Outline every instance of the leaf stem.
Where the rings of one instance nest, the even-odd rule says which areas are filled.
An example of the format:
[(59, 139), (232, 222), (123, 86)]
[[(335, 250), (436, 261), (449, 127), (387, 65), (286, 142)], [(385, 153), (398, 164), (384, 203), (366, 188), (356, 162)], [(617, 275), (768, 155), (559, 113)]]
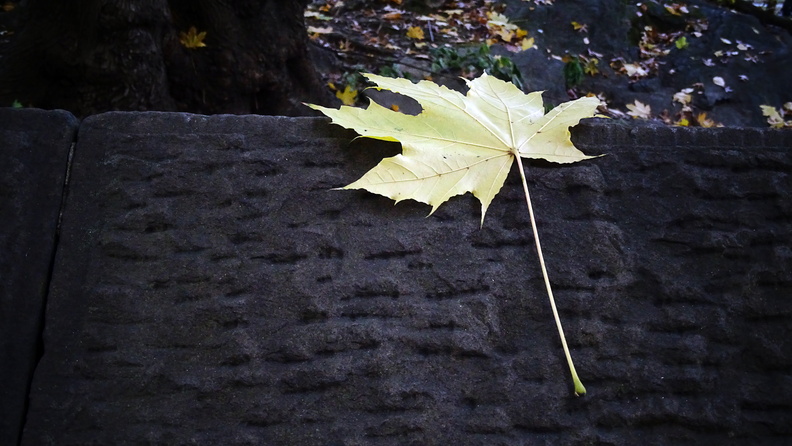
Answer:
[(522, 162), (519, 153), (514, 153), (518, 165), (526, 200), (536, 246), (542, 272), (552, 310), (562, 345), (568, 364), (573, 381), (576, 395), (584, 395), (586, 390), (578, 376), (571, 357), (567, 344), (560, 319), (555, 302), (548, 275), (542, 251), (532, 205)]

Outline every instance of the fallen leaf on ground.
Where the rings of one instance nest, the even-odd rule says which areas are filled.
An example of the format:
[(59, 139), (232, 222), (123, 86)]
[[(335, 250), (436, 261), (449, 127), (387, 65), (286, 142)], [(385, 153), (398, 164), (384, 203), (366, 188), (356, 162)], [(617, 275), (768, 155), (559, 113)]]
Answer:
[(409, 38), (417, 40), (422, 40), (425, 38), (423, 29), (419, 27), (415, 26), (416, 27), (410, 27), (405, 35)]
[(583, 68), (584, 73), (589, 75), (594, 76), (600, 72), (598, 67), (599, 61), (597, 58), (591, 58), (584, 61)]
[(304, 17), (307, 18), (313, 18), (318, 20), (329, 21), (333, 19), (332, 17), (328, 16), (325, 15), (315, 11), (310, 11), (306, 10), (304, 13)]
[(588, 31), (587, 26), (586, 24), (582, 24), (575, 21), (571, 22), (571, 24), (575, 31), (586, 32)]
[(515, 35), (515, 33), (509, 30), (503, 29), (498, 30), (494, 34), (499, 36), (505, 42), (510, 42)]
[(336, 91), (336, 97), (341, 100), (344, 105), (350, 106), (354, 105), (358, 94), (357, 90), (352, 89), (348, 84), (343, 91)]
[(681, 13), (688, 13), (687, 9), (683, 6), (676, 4), (670, 5), (666, 4), (667, 5), (664, 5), (666, 11), (673, 15), (680, 16), (683, 14)]
[(692, 98), (691, 94), (695, 90), (692, 88), (686, 88), (678, 92), (673, 95), (673, 102), (678, 102), (682, 104), (682, 105), (686, 105), (691, 102)]
[(775, 107), (770, 106), (766, 105), (760, 105), (762, 112), (763, 116), (767, 117), (767, 121), (770, 126), (774, 128), (783, 128), (785, 125), (784, 119)]
[(489, 11), (487, 14), (487, 27), (490, 31), (491, 35), (500, 37), (505, 42), (510, 43), (515, 37), (519, 40), (526, 36), (528, 32), (509, 22), (506, 16), (497, 12)]
[(707, 117), (707, 113), (703, 112), (697, 115), (696, 119), (699, 125), (700, 126), (706, 128), (718, 127), (722, 126), (722, 125)]
[(648, 104), (644, 104), (635, 99), (634, 104), (625, 104), (629, 111), (626, 113), (634, 118), (645, 119), (651, 119), (651, 108)]
[(206, 47), (206, 45), (203, 41), (205, 38), (207, 33), (205, 31), (198, 33), (196, 27), (192, 26), (185, 32), (180, 32), (179, 37), (180, 42), (184, 47), (192, 49), (203, 47)]
[(333, 32), (333, 28), (330, 26), (324, 27), (320, 27), (308, 26), (306, 31), (310, 34), (328, 34)]
[(648, 71), (642, 67), (638, 64), (632, 63), (634, 64), (624, 64), (623, 67), (626, 73), (630, 77), (644, 77), (648, 75)]
[(509, 19), (505, 15), (492, 11), (488, 11), (487, 14), (488, 21), (487, 26), (491, 28), (501, 28), (515, 31), (518, 27), (514, 24), (509, 22)]

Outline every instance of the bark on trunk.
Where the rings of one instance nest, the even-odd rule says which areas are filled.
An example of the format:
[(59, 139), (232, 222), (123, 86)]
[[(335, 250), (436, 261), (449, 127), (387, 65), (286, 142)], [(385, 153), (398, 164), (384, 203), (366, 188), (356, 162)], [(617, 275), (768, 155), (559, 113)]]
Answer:
[[(31, 0), (27, 15), (0, 68), (0, 104), (18, 100), (25, 106), (67, 109), (80, 116), (111, 110), (175, 110), (209, 114), (222, 113), (305, 114), (300, 101), (326, 102), (327, 95), (309, 58), (302, 14), (308, 0), (275, 1), (271, 0), (82, 0), (71, 2), (56, 0)], [(205, 48), (187, 48), (179, 42), (179, 35), (191, 27), (206, 32)]]

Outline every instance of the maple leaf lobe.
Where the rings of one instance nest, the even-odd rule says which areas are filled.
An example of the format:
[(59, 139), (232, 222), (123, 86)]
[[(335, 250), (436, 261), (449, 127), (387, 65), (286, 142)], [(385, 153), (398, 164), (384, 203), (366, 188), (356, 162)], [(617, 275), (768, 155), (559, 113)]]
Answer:
[(430, 214), (451, 197), (470, 192), (481, 202), (482, 220), (491, 201), (501, 188), (516, 156), (527, 158), (539, 158), (558, 163), (569, 163), (591, 158), (575, 148), (570, 139), (569, 127), (577, 124), (581, 119), (593, 116), (599, 103), (597, 98), (583, 98), (562, 104), (545, 114), (540, 92), (525, 94), (514, 85), (485, 74), (469, 82), (467, 96), (429, 81), (414, 82), (370, 74), (363, 74), (378, 87), (411, 97), (420, 103), (423, 109), (420, 114), (413, 116), (394, 111), (371, 101), (366, 109), (342, 106), (339, 110), (308, 104), (329, 116), (334, 123), (354, 130), (362, 136), (401, 142), (404, 153), (383, 160), (359, 179), (342, 189), (364, 189), (398, 201), (412, 199), (433, 206)]

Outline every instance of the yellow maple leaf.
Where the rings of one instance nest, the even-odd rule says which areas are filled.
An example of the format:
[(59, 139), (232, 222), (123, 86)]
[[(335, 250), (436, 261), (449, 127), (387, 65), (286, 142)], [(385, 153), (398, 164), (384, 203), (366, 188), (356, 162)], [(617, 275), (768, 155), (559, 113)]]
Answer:
[(522, 50), (526, 50), (530, 49), (534, 47), (534, 38), (532, 37), (530, 38), (523, 38), (521, 44), (521, 48)]
[(515, 36), (519, 39), (527, 35), (527, 31), (521, 30), (517, 25), (510, 23), (508, 18), (504, 15), (490, 10), (487, 14), (487, 26), (493, 36), (498, 36), (505, 42), (510, 42)]
[(499, 36), (504, 42), (510, 42), (515, 35), (515, 33), (509, 30), (504, 29), (500, 29), (494, 33)]
[(417, 40), (422, 40), (425, 38), (423, 29), (417, 26), (414, 26), (409, 28), (406, 34), (408, 38), (409, 38)]
[[(373, 102), (366, 109), (343, 107), (339, 110), (309, 105), (332, 118), (335, 123), (355, 130), (365, 137), (401, 141), (405, 153), (389, 159), (364, 177), (346, 188), (363, 188), (399, 201), (409, 198), (432, 205), (433, 211), (450, 197), (471, 191), (482, 203), (482, 221), (488, 205), (501, 186), (515, 157), (539, 158), (558, 163), (570, 163), (590, 158), (575, 148), (569, 138), (568, 127), (583, 118), (593, 116), (599, 103), (599, 99), (586, 97), (559, 105), (545, 115), (540, 92), (525, 94), (512, 84), (485, 74), (467, 84), (470, 89), (467, 96), (429, 81), (421, 81), (415, 84), (405, 79), (396, 79), (370, 74), (363, 75), (381, 88), (415, 98), (423, 107), (423, 112), (415, 116), (394, 112)], [(436, 183), (448, 186), (427, 187), (416, 191), (416, 185)], [(439, 156), (438, 150), (449, 154), (448, 158)]]
[(651, 115), (651, 108), (648, 104), (644, 104), (637, 100), (635, 100), (633, 104), (625, 104), (629, 111), (626, 113), (634, 118), (645, 119), (650, 119)]
[(180, 32), (179, 37), (180, 42), (184, 47), (192, 49), (203, 47), (207, 45), (203, 42), (206, 36), (206, 31), (198, 33), (196, 27), (192, 26), (185, 32)]
[(351, 88), (348, 84), (343, 91), (336, 91), (336, 97), (341, 100), (344, 105), (351, 106), (355, 104), (358, 93), (358, 91)]
[(515, 30), (518, 28), (516, 24), (510, 23), (508, 18), (504, 15), (493, 11), (488, 11), (487, 16), (488, 20), (487, 25), (489, 28), (494, 29), (502, 28), (510, 30)]
[(540, 92), (525, 94), (514, 85), (485, 74), (467, 83), (469, 88), (466, 95), (428, 81), (421, 81), (415, 84), (408, 80), (363, 74), (380, 89), (392, 91), (416, 99), (424, 109), (419, 115), (413, 116), (393, 111), (372, 101), (367, 108), (342, 107), (337, 110), (314, 105), (309, 106), (329, 116), (334, 123), (354, 130), (364, 137), (401, 142), (404, 153), (383, 160), (361, 178), (341, 189), (362, 189), (399, 201), (410, 199), (431, 205), (431, 213), (452, 197), (470, 192), (481, 202), (481, 225), (488, 206), (501, 188), (515, 160), (519, 168), (544, 277), (559, 333), (577, 394), (584, 394), (585, 390), (576, 373), (561, 327), (543, 260), (521, 158), (538, 158), (557, 163), (571, 163), (591, 158), (576, 148), (570, 138), (569, 127), (577, 124), (581, 119), (594, 116), (600, 103), (599, 98), (585, 97), (558, 105), (546, 114)]

